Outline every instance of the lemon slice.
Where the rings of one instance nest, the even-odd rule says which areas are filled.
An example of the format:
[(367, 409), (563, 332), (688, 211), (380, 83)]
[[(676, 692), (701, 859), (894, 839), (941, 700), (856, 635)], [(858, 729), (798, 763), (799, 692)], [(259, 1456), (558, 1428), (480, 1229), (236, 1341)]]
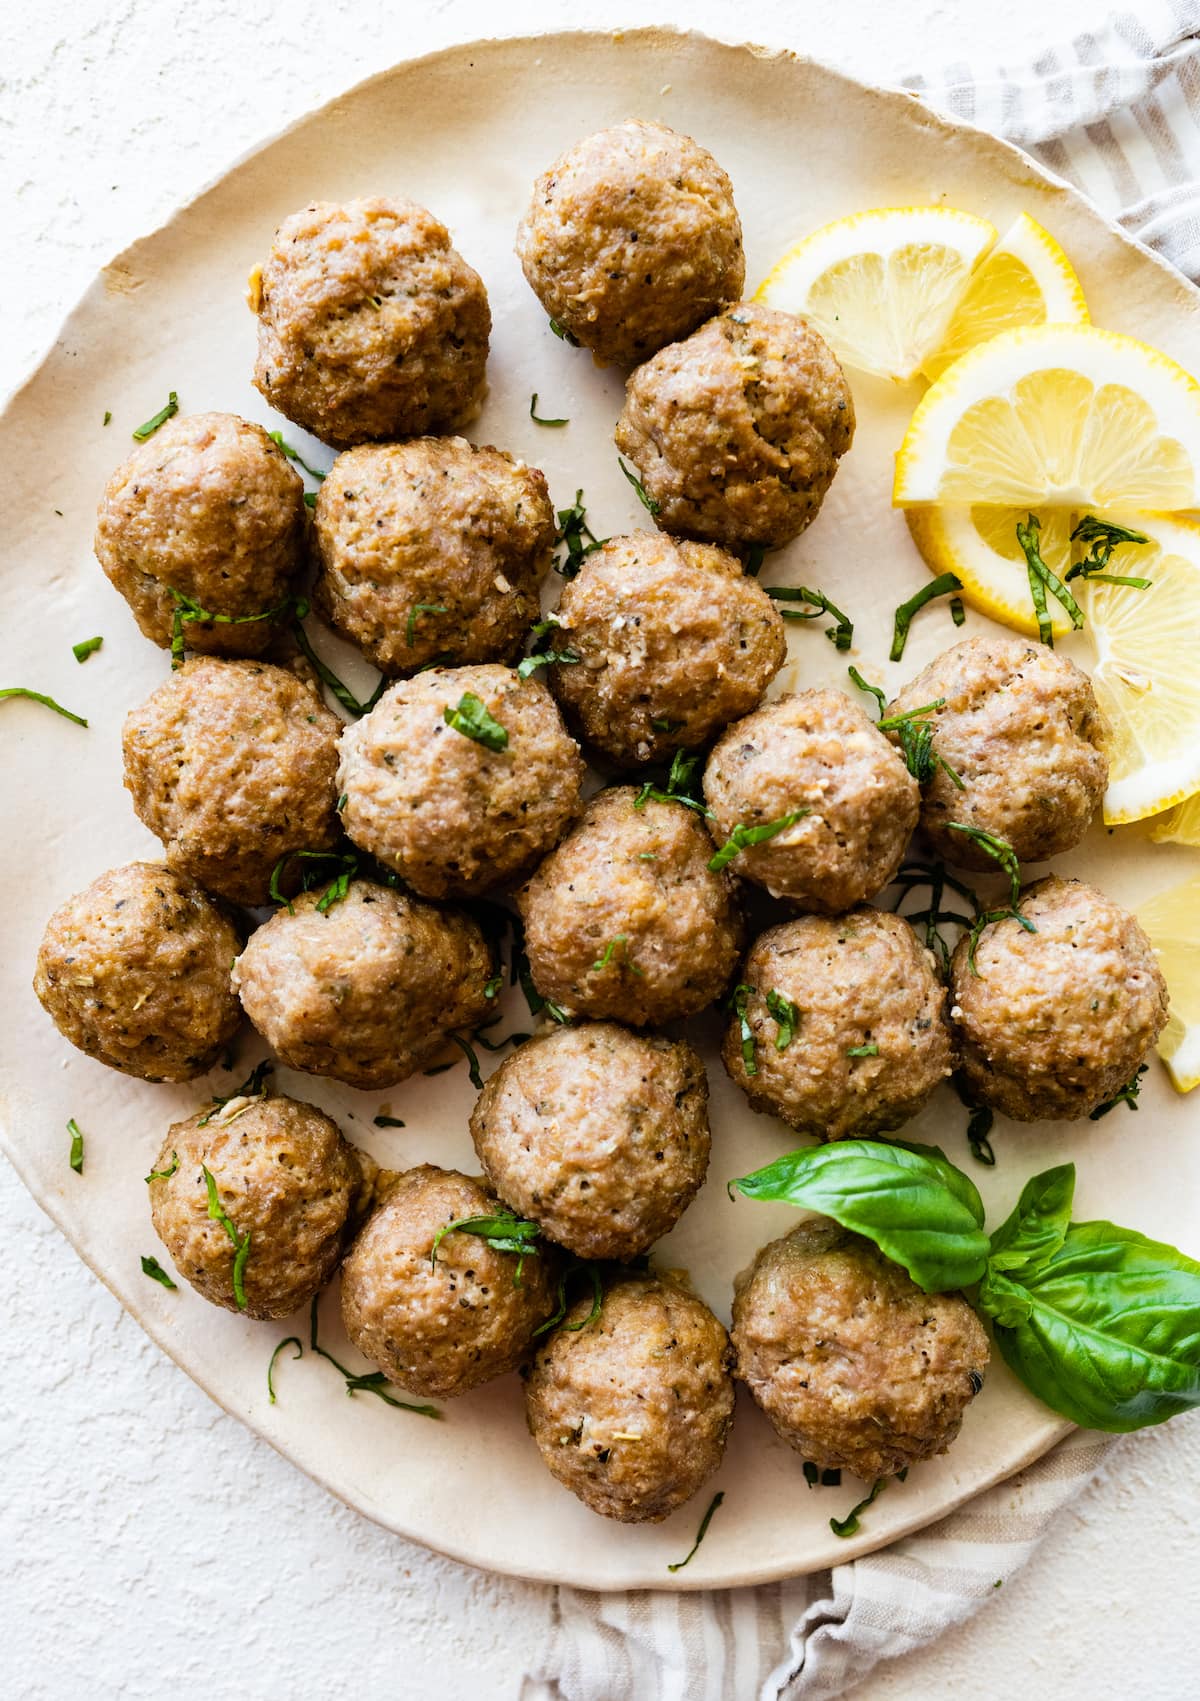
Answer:
[[(933, 506), (905, 510), (909, 529), (923, 558), (934, 574), (953, 572), (961, 581), (963, 598), (987, 616), (1036, 638), (1039, 631), (1030, 592), (1026, 559), (1016, 537), (1016, 525), (1028, 519), (1028, 508), (1000, 508), (978, 505), (973, 507)], [(1045, 563), (1063, 579), (1074, 558), (1069, 538), (1076, 517), (1071, 510), (1046, 508), (1041, 514), (1040, 550)], [(1064, 637), (1074, 628), (1060, 602), (1050, 596), (1047, 609), (1055, 639)]]
[(1020, 326), (1051, 323), (1086, 324), (1089, 318), (1082, 287), (1065, 253), (1051, 235), (1029, 215), (1022, 213), (995, 247), (981, 260), (954, 312), (941, 345), (923, 363), (923, 374), (933, 382), (954, 360), (1003, 331)]
[(761, 284), (755, 297), (769, 306), (801, 316), (819, 331), (845, 363), (869, 373), (902, 382), (917, 376), (942, 341), (978, 260), (997, 240), (995, 226), (972, 214), (943, 206), (873, 209), (828, 223), (790, 248)]
[(1171, 1001), (1169, 1018), (1156, 1047), (1178, 1092), (1188, 1092), (1200, 1083), (1200, 875), (1179, 886), (1168, 890), (1138, 908), (1138, 917), (1153, 945), (1168, 986)]
[(1200, 384), (1165, 354), (1135, 340), (1088, 325), (1050, 325), (1003, 332), (950, 366), (920, 401), (897, 456), (894, 499), (900, 505), (935, 501), (1030, 508), (1057, 505), (1103, 514), (1111, 510), (1172, 511), (1197, 506), (1200, 459)]
[(1200, 849), (1200, 792), (1164, 813), (1151, 824), (1149, 835), (1152, 841), (1159, 843), (1176, 843)]

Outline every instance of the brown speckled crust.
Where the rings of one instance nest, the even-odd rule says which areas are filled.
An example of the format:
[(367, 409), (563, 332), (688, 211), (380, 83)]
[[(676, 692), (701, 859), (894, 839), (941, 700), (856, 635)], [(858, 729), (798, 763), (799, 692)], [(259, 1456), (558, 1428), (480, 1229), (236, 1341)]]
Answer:
[(824, 1218), (812, 1218), (763, 1248), (736, 1284), (732, 1334), (739, 1376), (783, 1440), (820, 1468), (850, 1470), (869, 1483), (945, 1452), (958, 1435), (966, 1408), (981, 1387), (990, 1354), (986, 1334), (972, 1310), (957, 1293), (926, 1294), (869, 1241)]
[(1025, 888), (1019, 907), (1038, 929), (1029, 934), (1013, 919), (991, 923), (981, 931), (975, 955), (977, 974), (971, 974), (966, 937), (956, 947), (951, 964), (951, 1017), (956, 1027), (965, 1079), (976, 1097), (1018, 1121), (1077, 1119), (1117, 1093), (1132, 1077), (1168, 1019), (1168, 990), (1151, 946), (1135, 918), (1099, 890), (1080, 881), (1050, 876)]
[(945, 698), (945, 706), (924, 718), (934, 731), (934, 749), (964, 782), (961, 790), (940, 766), (924, 789), (920, 823), (938, 855), (961, 867), (995, 870), (995, 862), (966, 835), (948, 830), (952, 820), (1007, 838), (1021, 861), (1043, 860), (1073, 848), (1083, 837), (1107, 789), (1108, 764), (1101, 748), (1103, 721), (1090, 681), (1074, 662), (1044, 645), (1020, 638), (977, 637), (955, 645), (933, 661), (887, 706), (887, 717)]
[[(283, 605), (303, 560), (306, 519), (302, 480), (262, 427), (226, 413), (201, 413), (173, 417), (136, 449), (109, 479), (99, 506), (94, 550), (106, 575), (130, 605), (142, 634), (161, 647), (170, 647), (176, 604), (165, 587), (171, 587), (210, 613), (242, 618)], [(278, 630), (275, 619), (234, 624), (188, 621), (184, 627), (187, 648), (200, 653), (246, 657), (263, 653)]]
[(444, 910), (366, 880), (352, 880), (345, 896), (320, 913), (321, 891), (302, 893), (255, 932), (234, 966), (233, 983), (248, 1017), (285, 1065), (364, 1088), (382, 1088), (406, 1079), (441, 1050), (451, 1029), (473, 1027), (489, 1010), (484, 988), (493, 969), (490, 951), (477, 924), (463, 913)]
[[(770, 929), (757, 939), (743, 966), (741, 981), (752, 989), (746, 1001), (746, 1019), (753, 1035), (756, 1073), (748, 1075), (742, 1053), (741, 1020), (734, 1014), (726, 1031), (722, 1054), (726, 1069), (757, 1111), (776, 1115), (798, 1131), (821, 1140), (865, 1137), (898, 1128), (919, 1111), (938, 1085), (952, 1073), (953, 1045), (946, 1019), (946, 995), (931, 957), (906, 921), (890, 913), (863, 907), (834, 920), (809, 915)], [(780, 1052), (775, 1044), (780, 1030), (765, 1001), (769, 991), (795, 1003), (799, 1017), (795, 1039)], [(850, 1057), (851, 1048), (877, 1044), (878, 1055)]]
[(895, 876), (918, 818), (920, 791), (901, 758), (858, 705), (837, 689), (814, 689), (777, 698), (727, 729), (711, 753), (704, 774), (704, 796), (713, 813), (708, 826), (717, 845), (724, 845), (736, 825), (761, 826), (802, 808), (810, 812), (766, 842), (739, 851), (731, 865), (733, 872), (818, 913), (836, 914), (877, 893)]
[(816, 516), (841, 456), (852, 444), (855, 420), (853, 402), (839, 363), (824, 341), (799, 318), (745, 301), (709, 320), (684, 341), (670, 344), (632, 373), (615, 435), (618, 450), (633, 463), (650, 498), (658, 504), (656, 521), (664, 531), (736, 548), (778, 548), (802, 532)]
[(160, 1175), (148, 1184), (152, 1223), (180, 1275), (214, 1304), (238, 1311), (233, 1284), (234, 1247), (222, 1224), (209, 1216), (204, 1167), (213, 1175), (220, 1203), (241, 1235), (250, 1234), (250, 1245), (243, 1273), (246, 1316), (259, 1319), (285, 1318), (314, 1297), (331, 1279), (349, 1234), (365, 1178), (356, 1153), (330, 1118), (314, 1106), (290, 1098), (235, 1098), (222, 1108), (210, 1108), (170, 1127), (151, 1169)]
[(163, 841), (169, 866), (235, 903), (265, 904), (273, 868), (290, 851), (331, 849), (340, 839), (335, 785), (341, 724), (309, 687), (288, 670), (259, 661), (190, 660), (126, 717), (123, 735), (125, 782), (140, 820)]
[(559, 626), (546, 642), (577, 655), (580, 662), (550, 669), (549, 685), (584, 739), (622, 765), (645, 764), (706, 743), (723, 725), (753, 709), (786, 657), (784, 623), (766, 592), (728, 554), (709, 545), (675, 541), (659, 533), (641, 532), (612, 539), (586, 559), (578, 576), (565, 586), (557, 611)]
[(49, 920), (39, 951), (33, 985), (37, 996), (63, 1035), (82, 1051), (113, 1068), (149, 1081), (186, 1081), (208, 1071), (239, 1028), (240, 1012), (228, 984), (229, 968), (241, 945), (241, 934), (224, 910), (196, 885), (160, 865), (135, 862), (108, 871), (60, 907)]
[(517, 233), (516, 250), (527, 280), (549, 315), (601, 361), (628, 366), (644, 360), (666, 344), (682, 337), (741, 293), (745, 273), (741, 228), (727, 174), (700, 144), (659, 124), (634, 119), (591, 135), (567, 150), (535, 183), (531, 201)]
[(485, 1238), (461, 1230), (443, 1236), (434, 1263), (431, 1256), (437, 1231), (451, 1221), (497, 1214), (501, 1203), (477, 1180), (429, 1164), (399, 1174), (355, 1241), (344, 1263), (341, 1296), (343, 1323), (353, 1344), (393, 1382), (414, 1395), (451, 1398), (515, 1368), (530, 1351), (536, 1330), (553, 1314), (557, 1303), (558, 1254), (544, 1242), (524, 1262), (519, 1286), (516, 1282), (517, 1255), (494, 1249)]
[(437, 657), (455, 664), (515, 659), (540, 611), (538, 590), (550, 566), (557, 529), (543, 473), (492, 447), (475, 447), (460, 438), (422, 438), (409, 443), (364, 446), (341, 455), (323, 484), (316, 503), (314, 536), (321, 566), (314, 601), (333, 627), (390, 675), (413, 673)]
[(710, 873), (711, 844), (697, 815), (678, 804), (649, 801), (636, 810), (637, 788), (619, 787), (604, 790), (590, 801), (580, 822), (540, 867), (517, 898), (524, 918), (529, 965), (538, 991), (568, 1011), (595, 1018), (614, 1018), (638, 1027), (696, 1013), (723, 994), (744, 938), (733, 882), (725, 873)]
[(276, 232), (257, 293), (259, 336), (253, 383), (273, 407), (337, 449), (365, 442), (459, 429), (475, 418), (482, 404), (491, 317), (483, 282), (451, 245), (447, 228), (426, 210), (408, 200), (373, 197), (344, 203), (314, 203), (287, 218)]
[[(522, 682), (515, 671), (498, 665), (483, 664), (455, 669), (436, 669), (390, 687), (372, 712), (344, 733), (338, 783), (346, 798), (341, 819), (350, 838), (428, 897), (474, 895), (521, 876), (556, 843), (579, 809), (583, 762), (546, 687), (537, 678)], [(445, 716), (467, 693), (478, 697), (508, 735), (508, 745), (498, 752), (446, 723)]]
[[(719, 1466), (733, 1418), (732, 1352), (725, 1328), (698, 1298), (669, 1282), (650, 1276), (629, 1276), (607, 1286), (599, 1319), (573, 1332), (562, 1326), (538, 1350), (526, 1387), (526, 1416), (532, 1435), (550, 1472), (592, 1511), (627, 1523), (658, 1522), (694, 1495)], [(565, 1323), (578, 1325), (589, 1315), (591, 1294), (572, 1306)]]
[(471, 1132), (479, 1159), (497, 1193), (521, 1215), (536, 1220), (555, 1241), (585, 1259), (628, 1260), (642, 1253), (672, 1228), (703, 1182), (709, 1156), (708, 1091), (703, 1064), (690, 1045), (663, 1037), (634, 1034), (611, 1022), (560, 1029), (522, 1045), (487, 1081), (471, 1116)]

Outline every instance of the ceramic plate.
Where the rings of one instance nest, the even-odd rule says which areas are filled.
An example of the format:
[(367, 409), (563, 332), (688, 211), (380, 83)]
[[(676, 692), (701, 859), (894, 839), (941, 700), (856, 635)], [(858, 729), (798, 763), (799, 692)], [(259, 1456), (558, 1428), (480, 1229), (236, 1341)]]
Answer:
[[(88, 1060), (61, 1040), (29, 990), (36, 945), (50, 909), (112, 864), (158, 854), (121, 788), (120, 722), (167, 675), (167, 655), (144, 640), (90, 553), (95, 504), (108, 473), (131, 450), (130, 431), (177, 391), (184, 410), (225, 409), (278, 426), (249, 381), (256, 337), (243, 286), (283, 216), (311, 199), (398, 192), (433, 208), (487, 283), (495, 321), (488, 402), (472, 434), (542, 465), (561, 506), (581, 487), (598, 534), (635, 529), (646, 519), (618, 469), (611, 437), (623, 384), (554, 337), (511, 252), (514, 230), (534, 175), (577, 137), (631, 115), (660, 119), (707, 144), (731, 174), (745, 228), (750, 288), (794, 237), (836, 216), (875, 205), (942, 202), (972, 209), (1002, 227), (1024, 208), (1054, 232), (1078, 267), (1095, 321), (1155, 342), (1200, 371), (1200, 316), (1194, 291), (1011, 147), (930, 115), (913, 97), (870, 89), (809, 61), (660, 30), (482, 43), (398, 67), (335, 101), (260, 150), (100, 274), (0, 423), (6, 491), (1, 682), (45, 690), (91, 720), (86, 732), (25, 701), (3, 704), (8, 915), (3, 965), (4, 1146), (35, 1197), (151, 1336), (214, 1398), (349, 1505), (398, 1532), (481, 1567), (590, 1587), (690, 1588), (753, 1583), (841, 1562), (929, 1522), (1042, 1453), (1066, 1428), (995, 1364), (952, 1452), (889, 1487), (852, 1541), (835, 1539), (828, 1524), (855, 1500), (857, 1484), (810, 1492), (800, 1464), (743, 1396), (720, 1477), (662, 1526), (625, 1528), (592, 1515), (547, 1475), (525, 1430), (516, 1376), (448, 1405), (440, 1424), (353, 1397), (324, 1361), (280, 1359), (278, 1404), (267, 1404), (266, 1364), (277, 1339), (306, 1328), (255, 1324), (214, 1309), (186, 1288), (167, 1293), (140, 1273), (139, 1255), (158, 1251), (142, 1181), (167, 1125), (235, 1081), (261, 1052), (244, 1034), (237, 1069), (180, 1088), (137, 1083)], [(857, 378), (858, 436), (815, 526), (768, 565), (766, 581), (820, 584), (856, 621), (854, 653), (841, 657), (815, 625), (793, 631), (790, 662), (774, 688), (844, 682), (848, 659), (894, 686), (957, 637), (943, 603), (919, 617), (902, 667), (886, 666), (891, 609), (927, 577), (889, 498), (892, 458), (917, 392)], [(994, 1171), (970, 1163), (960, 1104), (943, 1089), (907, 1134), (943, 1145), (979, 1181), (994, 1224), (1032, 1171), (1069, 1157), (1080, 1165), (1077, 1215), (1104, 1215), (1195, 1251), (1200, 1247), (1198, 1103), (1177, 1099), (1155, 1063), (1136, 1116), (1121, 1108), (1098, 1124), (996, 1128)], [(732, 1277), (795, 1213), (726, 1197), (724, 1180), (766, 1162), (793, 1143), (782, 1125), (752, 1114), (728, 1083), (706, 1026), (715, 1138), (709, 1184), (659, 1251), (727, 1319)], [(281, 1070), (279, 1089), (318, 1102), (383, 1163), (475, 1166), (466, 1128), (473, 1092), (464, 1067), (372, 1096)], [(1188, 855), (1100, 829), (1065, 865), (1131, 905), (1184, 877)], [(688, 1548), (713, 1487), (726, 1501), (687, 1571), (666, 1571)], [(85, 1174), (69, 1170), (66, 1120), (74, 1115), (88, 1135)], [(324, 652), (359, 684), (369, 677), (361, 663), (326, 638)], [(329, 1294), (321, 1311), (326, 1344), (349, 1355)], [(566, 430), (541, 430), (528, 415), (533, 390), (544, 413), (571, 417)], [(80, 668), (70, 644), (97, 632), (105, 648)], [(407, 1128), (378, 1131), (371, 1121), (384, 1102)], [(289, 426), (287, 435), (323, 466), (330, 455)]]

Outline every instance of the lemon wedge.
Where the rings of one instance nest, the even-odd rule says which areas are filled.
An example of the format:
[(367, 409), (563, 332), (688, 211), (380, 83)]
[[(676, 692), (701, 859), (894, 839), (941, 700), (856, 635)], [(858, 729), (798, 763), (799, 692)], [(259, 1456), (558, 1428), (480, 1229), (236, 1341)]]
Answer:
[(993, 249), (980, 261), (955, 309), (940, 346), (922, 363), (923, 374), (933, 382), (947, 367), (971, 349), (1006, 330), (1020, 326), (1051, 323), (1086, 324), (1089, 317), (1082, 287), (1064, 251), (1049, 233), (1026, 213), (1021, 214)]
[(1175, 843), (1200, 849), (1200, 792), (1168, 810), (1150, 824), (1149, 836), (1154, 843)]
[(1138, 918), (1154, 947), (1170, 992), (1170, 1016), (1156, 1047), (1176, 1088), (1182, 1094), (1200, 1085), (1200, 875), (1188, 881), (1157, 896), (1138, 908)]
[(960, 210), (937, 206), (872, 209), (827, 223), (789, 249), (759, 287), (755, 298), (771, 307), (799, 315), (819, 331), (846, 365), (899, 382), (915, 378), (942, 343), (977, 262), (996, 242), (997, 230), (986, 220)]
[(1101, 515), (1111, 510), (1174, 511), (1196, 506), (1200, 500), (1200, 384), (1165, 354), (1131, 338), (1088, 325), (1047, 325), (1004, 332), (969, 352), (947, 369), (920, 401), (897, 456), (894, 499), (900, 505), (933, 502), (1034, 508), (1055, 504)]

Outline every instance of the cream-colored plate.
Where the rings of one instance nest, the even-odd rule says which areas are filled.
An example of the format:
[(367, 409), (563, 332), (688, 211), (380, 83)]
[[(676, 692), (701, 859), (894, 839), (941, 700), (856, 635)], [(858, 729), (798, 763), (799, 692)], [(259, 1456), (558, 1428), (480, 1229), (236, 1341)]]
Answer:
[[(152, 1335), (209, 1393), (347, 1503), (397, 1531), (480, 1566), (587, 1586), (686, 1588), (750, 1583), (840, 1562), (928, 1522), (1041, 1453), (1066, 1427), (995, 1366), (951, 1453), (887, 1489), (852, 1541), (833, 1538), (827, 1520), (849, 1508), (858, 1486), (808, 1491), (800, 1463), (743, 1398), (719, 1486), (726, 1500), (690, 1567), (672, 1576), (665, 1567), (688, 1549), (711, 1488), (660, 1527), (624, 1528), (591, 1515), (547, 1475), (525, 1431), (516, 1376), (450, 1405), (437, 1424), (346, 1393), (329, 1364), (280, 1358), (278, 1405), (267, 1405), (266, 1361), (287, 1327), (249, 1323), (144, 1278), (138, 1255), (162, 1251), (151, 1231), (143, 1179), (166, 1125), (236, 1078), (219, 1073), (184, 1089), (135, 1083), (86, 1059), (60, 1039), (29, 991), (36, 944), (51, 907), (110, 865), (158, 850), (136, 821), (121, 785), (121, 717), (167, 674), (167, 656), (146, 643), (91, 557), (93, 511), (105, 478), (172, 387), (186, 410), (229, 409), (278, 425), (249, 383), (255, 334), (242, 289), (281, 217), (311, 199), (378, 193), (408, 194), (437, 211), (487, 282), (495, 318), (489, 403), (473, 434), (542, 464), (561, 505), (581, 486), (600, 534), (635, 528), (646, 518), (617, 468), (611, 437), (622, 381), (554, 338), (511, 253), (514, 229), (533, 176), (574, 138), (630, 115), (659, 118), (702, 139), (730, 171), (746, 230), (749, 289), (799, 234), (858, 208), (948, 201), (1006, 226), (1024, 208), (1053, 232), (1080, 271), (1095, 322), (1138, 334), (1200, 371), (1200, 316), (1194, 291), (1008, 146), (931, 116), (914, 98), (866, 88), (811, 62), (659, 31), (476, 44), (394, 69), (328, 106), (258, 152), (100, 275), (0, 424), (5, 495), (1, 682), (43, 689), (91, 719), (86, 732), (25, 701), (0, 704), (5, 774), (4, 1145), (27, 1185), (87, 1261)], [(889, 497), (893, 453), (918, 392), (858, 379), (859, 435), (817, 523), (764, 576), (823, 586), (857, 621), (854, 654), (840, 657), (815, 624), (795, 630), (783, 684), (845, 681), (846, 660), (893, 685), (957, 636), (943, 603), (919, 616), (903, 666), (886, 667), (891, 609), (927, 577)], [(1121, 1108), (1097, 1125), (997, 1129), (998, 1168), (979, 1171), (966, 1154), (962, 1107), (944, 1090), (907, 1134), (940, 1143), (978, 1179), (996, 1221), (1032, 1171), (1069, 1156), (1080, 1164), (1079, 1213), (1112, 1218), (1200, 1252), (1198, 1103), (1177, 1100), (1155, 1063), (1136, 1116)], [(710, 1184), (660, 1250), (726, 1318), (733, 1274), (795, 1214), (726, 1197), (723, 1183), (789, 1147), (785, 1129), (746, 1110), (710, 1047), (714, 1144)], [(279, 1088), (321, 1102), (357, 1141), (394, 1167), (426, 1159), (473, 1167), (466, 1122), (473, 1095), (464, 1068), (375, 1097), (282, 1071)], [(1130, 903), (1183, 877), (1189, 853), (1102, 831), (1065, 864)], [(67, 1168), (70, 1115), (88, 1135), (84, 1176)], [(534, 389), (545, 414), (571, 416), (565, 430), (540, 429), (527, 416)], [(104, 650), (77, 667), (71, 642), (102, 632)], [(371, 1122), (383, 1100), (408, 1128), (381, 1132)], [(328, 1345), (345, 1347), (330, 1298), (322, 1324)], [(259, 1053), (245, 1036), (238, 1073)], [(50, 1342), (69, 1368), (70, 1341)]]

